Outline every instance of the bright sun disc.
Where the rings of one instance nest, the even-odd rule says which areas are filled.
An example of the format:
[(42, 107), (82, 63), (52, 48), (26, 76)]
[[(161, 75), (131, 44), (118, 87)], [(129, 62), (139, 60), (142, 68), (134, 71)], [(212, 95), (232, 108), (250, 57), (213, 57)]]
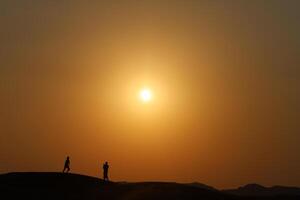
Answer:
[(144, 102), (149, 102), (152, 98), (152, 94), (150, 90), (148, 89), (143, 89), (142, 91), (141, 89), (140, 96), (141, 100)]

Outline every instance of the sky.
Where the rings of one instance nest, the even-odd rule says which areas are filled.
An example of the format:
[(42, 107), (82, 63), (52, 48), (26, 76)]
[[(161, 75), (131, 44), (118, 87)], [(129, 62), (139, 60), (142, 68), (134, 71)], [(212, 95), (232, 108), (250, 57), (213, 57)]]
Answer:
[[(300, 186), (300, 123), (300, 2), (296, 0), (226, 0), (159, 0), (94, 1), (0, 0), (0, 173), (19, 171), (62, 171), (65, 157), (70, 156), (72, 172), (101, 177), (103, 161), (110, 162), (110, 179), (120, 181), (154, 181), (200, 182), (220, 188), (229, 188), (255, 182), (266, 185), (279, 185)], [(149, 103), (143, 103), (138, 97), (139, 90), (145, 87), (151, 89), (153, 97)]]

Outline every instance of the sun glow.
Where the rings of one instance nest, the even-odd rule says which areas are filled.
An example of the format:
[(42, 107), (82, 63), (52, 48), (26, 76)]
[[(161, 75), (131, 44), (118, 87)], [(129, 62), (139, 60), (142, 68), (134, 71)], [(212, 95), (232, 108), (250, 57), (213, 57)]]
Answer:
[(144, 102), (148, 102), (152, 100), (152, 94), (151, 90), (145, 88), (141, 90), (139, 95), (140, 99)]

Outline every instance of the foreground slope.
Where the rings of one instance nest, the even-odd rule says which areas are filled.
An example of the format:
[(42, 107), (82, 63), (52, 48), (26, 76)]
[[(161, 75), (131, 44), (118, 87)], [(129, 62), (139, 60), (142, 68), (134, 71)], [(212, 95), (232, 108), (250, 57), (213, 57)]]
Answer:
[[(104, 182), (100, 179), (92, 177), (74, 174), (50, 173), (11, 173), (0, 175), (0, 199), (21, 200), (22, 199), (57, 200), (61, 200), (65, 199), (76, 200), (82, 199), (86, 200), (113, 199), (120, 199), (129, 200), (142, 199), (146, 200), (151, 199), (175, 199), (173, 200), (182, 199), (188, 200), (191, 199), (214, 200), (265, 199), (257, 197), (240, 197), (214, 190), (206, 189), (184, 184), (171, 183), (153, 182), (129, 183), (124, 183)], [(267, 199), (298, 199), (294, 197), (287, 197), (283, 198), (279, 197)]]
[(223, 194), (220, 192), (215, 192), (186, 185), (173, 183), (148, 182), (140, 183), (116, 183), (112, 182), (108, 183), (96, 178), (74, 174), (50, 173), (11, 173), (0, 176), (1, 195), (5, 196), (9, 199), (53, 199), (57, 200), (62, 199), (83, 199), (87, 200), (100, 199), (178, 199), (232, 199), (230, 195)]

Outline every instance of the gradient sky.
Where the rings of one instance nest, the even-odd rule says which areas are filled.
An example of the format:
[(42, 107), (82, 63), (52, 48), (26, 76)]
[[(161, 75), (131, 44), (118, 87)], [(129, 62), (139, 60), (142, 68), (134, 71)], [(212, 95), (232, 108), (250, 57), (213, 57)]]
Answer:
[[(278, 184), (300, 186), (300, 26), (300, 0), (249, 0), (157, 1), (153, 0), (119, 1), (52, 1), (30, 0), (24, 1), (0, 0), (0, 173), (15, 171), (62, 171), (65, 156), (70, 155), (72, 172), (100, 176), (102, 163), (107, 160), (111, 166), (111, 175), (112, 180), (143, 181), (152, 180), (186, 182), (198, 181), (221, 188), (233, 187), (254, 182), (269, 185)], [(143, 104), (137, 98), (137, 92), (144, 86), (151, 88), (154, 98), (149, 104)]]

